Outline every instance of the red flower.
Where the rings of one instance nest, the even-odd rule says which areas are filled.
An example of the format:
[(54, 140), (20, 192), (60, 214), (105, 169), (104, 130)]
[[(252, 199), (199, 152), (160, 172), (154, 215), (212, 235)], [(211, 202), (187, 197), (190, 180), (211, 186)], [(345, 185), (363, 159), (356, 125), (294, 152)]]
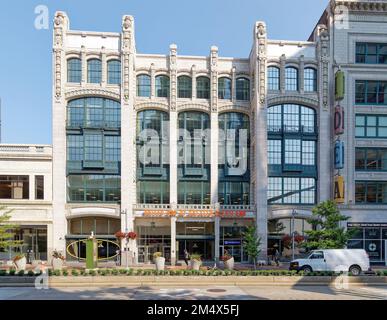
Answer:
[(135, 240), (137, 236), (138, 235), (134, 232), (129, 232), (126, 236), (128, 239)]
[(121, 240), (125, 238), (126, 236), (127, 235), (123, 232), (121, 231), (119, 231), (115, 233), (115, 237), (119, 240)]

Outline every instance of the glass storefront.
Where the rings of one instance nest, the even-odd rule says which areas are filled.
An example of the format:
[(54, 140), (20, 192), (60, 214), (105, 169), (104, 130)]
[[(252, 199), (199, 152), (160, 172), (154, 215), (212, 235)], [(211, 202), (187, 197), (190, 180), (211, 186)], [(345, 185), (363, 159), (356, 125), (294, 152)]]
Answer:
[(220, 257), (222, 257), (226, 252), (234, 257), (235, 262), (248, 262), (248, 256), (243, 247), (243, 235), (246, 230), (246, 227), (234, 226), (220, 226)]
[[(115, 237), (111, 237), (109, 238), (97, 238), (98, 254), (98, 260), (106, 261), (107, 260), (116, 260), (120, 253), (120, 248)], [(66, 256), (68, 261), (84, 261), (86, 258), (86, 238), (66, 238), (66, 250), (67, 254)]]
[(171, 238), (170, 227), (156, 227), (155, 222), (150, 226), (139, 226), (136, 228), (138, 236), (137, 244), (138, 248), (138, 263), (153, 263), (153, 254), (156, 252), (162, 252), (164, 258), (166, 258), (166, 262), (170, 262), (171, 258)]
[(213, 222), (176, 222), (176, 233), (177, 245), (176, 247), (178, 251), (177, 256), (179, 260), (184, 260), (184, 248), (191, 254), (200, 254), (203, 260), (213, 260), (215, 253), (215, 231)]
[(14, 234), (14, 240), (22, 241), (21, 245), (15, 248), (9, 248), (9, 250), (0, 251), (0, 260), (8, 260), (17, 254), (21, 253), (25, 254), (29, 263), (33, 260), (47, 260), (47, 226), (21, 226), (17, 229), (13, 230)]
[(385, 245), (387, 238), (387, 224), (364, 224), (348, 223), (348, 230), (353, 229), (357, 230), (352, 239), (348, 241), (348, 248), (365, 249), (369, 256), (371, 263), (381, 263), (386, 260), (385, 253)]

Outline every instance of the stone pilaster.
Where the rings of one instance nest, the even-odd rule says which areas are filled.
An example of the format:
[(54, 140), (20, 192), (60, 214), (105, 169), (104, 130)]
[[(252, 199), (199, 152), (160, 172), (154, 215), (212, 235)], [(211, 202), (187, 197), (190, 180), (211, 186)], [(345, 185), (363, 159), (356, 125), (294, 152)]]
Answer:
[(84, 46), (82, 46), (81, 49), (81, 85), (84, 86), (87, 82), (87, 61), (86, 50)]
[(256, 117), (255, 122), (255, 162), (254, 169), (256, 170), (255, 183), (256, 188), (255, 192), (256, 206), (256, 224), (258, 236), (261, 238), (261, 250), (260, 259), (266, 259), (267, 253), (267, 185), (268, 181), (267, 158), (267, 132), (266, 115), (267, 111), (266, 100), (266, 89), (267, 35), (266, 26), (264, 22), (257, 22), (255, 28), (254, 36), (256, 52), (257, 57), (255, 61), (254, 73), (255, 77), (254, 86), (255, 84), (255, 92), (252, 104), (252, 108), (254, 108)]
[(215, 205), (218, 201), (218, 153), (219, 149), (218, 142), (219, 137), (218, 112), (218, 48), (212, 45), (210, 56), (210, 67), (211, 75), (210, 77), (211, 81), (210, 85), (211, 91), (210, 95), (211, 107), (211, 138), (210, 136), (211, 146), (210, 150), (211, 154), (211, 193), (211, 204)]
[(175, 217), (171, 217), (170, 224), (171, 222), (170, 228), (171, 226), (171, 265), (173, 266), (176, 264), (177, 260), (176, 241), (176, 222), (177, 218)]
[(153, 63), (152, 63), (150, 68), (151, 82), (151, 98), (154, 98), (155, 96), (155, 67)]
[(318, 25), (316, 32), (318, 63), (319, 72), (321, 80), (319, 84), (319, 100), (320, 112), (316, 112), (319, 115), (318, 120), (319, 136), (318, 143), (318, 163), (319, 179), (317, 185), (319, 192), (317, 201), (324, 201), (331, 198), (331, 192), (330, 192), (333, 181), (330, 174), (331, 170), (331, 156), (332, 152), (331, 143), (331, 113), (334, 109), (334, 105), (330, 106), (329, 97), (329, 65), (330, 61), (329, 38), (329, 33), (325, 25)]
[(102, 47), (101, 50), (101, 54), (102, 72), (102, 77), (101, 86), (106, 86), (107, 82), (107, 60), (105, 47)]
[[(126, 215), (121, 215), (121, 228), (123, 231), (127, 227), (128, 231), (134, 231), (134, 222), (133, 205), (136, 201), (136, 112), (134, 107), (135, 99), (135, 92), (136, 80), (134, 67), (135, 53), (136, 52), (134, 38), (134, 20), (132, 16), (124, 16), (122, 22), (121, 46), (122, 64), (121, 104), (121, 199), (121, 210), (126, 211)], [(129, 241), (129, 265), (134, 263), (138, 260), (136, 241)]]
[(177, 47), (173, 43), (170, 47), (169, 65), (170, 73), (170, 111), (169, 115), (170, 119), (170, 128), (169, 132), (170, 140), (169, 148), (170, 152), (170, 204), (177, 204), (177, 184), (178, 180), (177, 173), (177, 151), (178, 129), (178, 121), (176, 108), (177, 100)]
[(280, 90), (282, 94), (285, 93), (286, 87), (285, 72), (286, 74), (286, 56), (283, 54), (280, 58)]
[(193, 65), (191, 69), (192, 86), (192, 99), (196, 99), (197, 95), (197, 91), (196, 78), (196, 65)]
[[(65, 56), (66, 36), (69, 24), (68, 18), (64, 12), (56, 12), (54, 19), (53, 57), (53, 68), (54, 72), (53, 81), (53, 107), (52, 111), (53, 117), (53, 131), (52, 135), (53, 151), (53, 170), (52, 174), (53, 184), (53, 217), (53, 226), (52, 233), (53, 237), (51, 249), (60, 251), (66, 256), (66, 247), (65, 238), (67, 231), (67, 222), (65, 214), (66, 194), (66, 102), (64, 92), (66, 81), (66, 60)], [(49, 258), (52, 252), (48, 252)]]
[(236, 103), (236, 69), (234, 66), (232, 69), (232, 102), (235, 103)]
[(300, 94), (303, 94), (304, 92), (304, 72), (305, 64), (304, 57), (302, 54), (299, 59), (299, 67), (298, 76), (299, 90)]

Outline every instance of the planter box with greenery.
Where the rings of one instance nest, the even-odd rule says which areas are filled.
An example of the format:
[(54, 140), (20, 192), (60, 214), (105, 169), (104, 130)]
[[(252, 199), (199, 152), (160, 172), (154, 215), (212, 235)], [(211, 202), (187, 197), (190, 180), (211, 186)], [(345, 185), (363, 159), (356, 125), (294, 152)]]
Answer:
[(156, 266), (156, 270), (161, 271), (163, 271), (165, 268), (165, 258), (163, 257), (161, 252), (155, 252), (153, 255), (153, 259)]
[(201, 255), (195, 253), (190, 255), (190, 265), (192, 270), (196, 270), (196, 271), (200, 270), (200, 268), (202, 264)]

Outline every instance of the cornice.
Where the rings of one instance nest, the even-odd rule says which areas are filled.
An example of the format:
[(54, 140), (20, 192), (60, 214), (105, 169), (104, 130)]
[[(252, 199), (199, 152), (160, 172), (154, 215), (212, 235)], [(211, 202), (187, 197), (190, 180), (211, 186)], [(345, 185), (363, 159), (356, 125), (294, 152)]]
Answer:
[(365, 12), (387, 12), (387, 1), (385, 0), (359, 0), (361, 1), (355, 0), (332, 0), (331, 3), (331, 10), (334, 11), (335, 7), (338, 6), (344, 6), (348, 8), (348, 10), (352, 11)]

